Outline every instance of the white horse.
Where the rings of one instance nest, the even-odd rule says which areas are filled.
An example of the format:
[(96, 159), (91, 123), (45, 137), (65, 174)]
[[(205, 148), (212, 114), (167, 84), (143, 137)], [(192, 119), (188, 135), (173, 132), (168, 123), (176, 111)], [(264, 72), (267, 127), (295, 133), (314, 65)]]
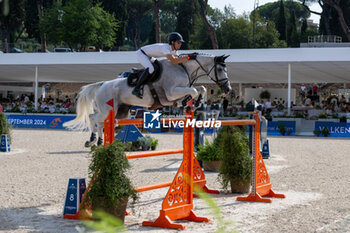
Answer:
[[(116, 113), (116, 119), (124, 119), (129, 117), (129, 110), (131, 106), (141, 106), (149, 108), (154, 104), (155, 100), (152, 95), (148, 84), (144, 85), (144, 89), (143, 98), (141, 99), (131, 94), (133, 87), (128, 86), (127, 78), (119, 78), (109, 81), (104, 81), (91, 84), (82, 87), (77, 97), (76, 118), (62, 125), (72, 130), (83, 130), (90, 129), (92, 132), (90, 140), (86, 142), (86, 146), (92, 145), (96, 140), (96, 131), (99, 135), (98, 144), (102, 144), (103, 127), (104, 121), (107, 116), (112, 107), (105, 103), (113, 98), (114, 102), (114, 109)], [(161, 67), (160, 78), (153, 83), (154, 88), (158, 94), (160, 102), (162, 106), (172, 106), (176, 102), (186, 99), (185, 101), (198, 97), (197, 102), (197, 107), (207, 90), (203, 86), (193, 87), (193, 83), (199, 78), (203, 76), (207, 76), (212, 80), (226, 93), (230, 92), (231, 88), (225, 64), (225, 59), (229, 56), (214, 56), (206, 54), (198, 54), (196, 60), (189, 60), (181, 65), (176, 65), (167, 60), (162, 60), (159, 62)]]

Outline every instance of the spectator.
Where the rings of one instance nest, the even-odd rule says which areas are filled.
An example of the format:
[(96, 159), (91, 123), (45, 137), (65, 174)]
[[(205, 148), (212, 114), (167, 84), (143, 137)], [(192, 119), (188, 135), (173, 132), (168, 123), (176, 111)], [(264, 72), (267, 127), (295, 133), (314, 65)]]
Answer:
[(313, 87), (312, 91), (314, 96), (318, 96), (317, 95), (318, 88), (316, 84), (313, 86)]
[(346, 103), (346, 99), (344, 95), (342, 95), (339, 101), (341, 105), (342, 104), (345, 104)]
[(312, 94), (312, 86), (309, 84), (307, 88), (307, 93), (310, 97)]
[(229, 103), (229, 102), (224, 96), (223, 103), (223, 107), (224, 115), (226, 111)]
[(266, 103), (265, 101), (265, 109), (266, 113), (270, 113), (271, 111), (271, 104), (270, 99), (267, 99)]
[(301, 88), (300, 86), (301, 90), (300, 94), (302, 98), (305, 98), (305, 92), (306, 88), (304, 84), (302, 84)]
[(24, 100), (22, 101), (26, 104), (28, 104), (30, 101), (29, 97), (26, 95), (24, 95)]

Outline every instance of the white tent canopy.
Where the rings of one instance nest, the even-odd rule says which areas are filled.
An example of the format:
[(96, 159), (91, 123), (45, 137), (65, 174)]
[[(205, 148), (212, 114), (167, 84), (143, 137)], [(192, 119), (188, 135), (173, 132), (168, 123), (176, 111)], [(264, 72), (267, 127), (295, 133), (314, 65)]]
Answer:
[[(181, 51), (181, 53), (189, 53), (193, 52), (206, 53), (217, 55), (231, 55), (226, 61), (228, 72), (231, 83), (288, 83), (288, 89), (290, 94), (291, 83), (313, 83), (318, 82), (341, 83), (350, 82), (350, 48), (288, 48), (286, 49), (253, 49), (219, 50)], [(136, 59), (135, 52), (88, 52), (86, 53), (34, 53), (12, 54), (0, 54), (0, 82), (26, 82), (31, 81), (35, 82), (36, 89), (35, 93), (37, 98), (37, 82), (90, 82), (110, 80), (116, 78), (119, 73), (132, 70), (130, 69), (135, 66), (140, 67)], [(209, 79), (202, 79), (198, 82), (210, 82)], [(290, 110), (290, 97), (287, 104)]]
[[(287, 49), (250, 49), (228, 50), (206, 50), (196, 51), (202, 53), (207, 53), (215, 55), (231, 55), (227, 60), (228, 73), (231, 83), (288, 83), (288, 64), (291, 64), (292, 83), (303, 83), (324, 82), (339, 83), (350, 82), (350, 48), (289, 48)], [(34, 81), (35, 73), (35, 67), (38, 67), (38, 78), (40, 82), (91, 82), (115, 79), (119, 73), (130, 70), (133, 66), (140, 67), (136, 59), (135, 52), (88, 52), (86, 53), (34, 53), (12, 54), (0, 54), (0, 82), (11, 82)], [(194, 52), (194, 51), (180, 51), (181, 53)]]

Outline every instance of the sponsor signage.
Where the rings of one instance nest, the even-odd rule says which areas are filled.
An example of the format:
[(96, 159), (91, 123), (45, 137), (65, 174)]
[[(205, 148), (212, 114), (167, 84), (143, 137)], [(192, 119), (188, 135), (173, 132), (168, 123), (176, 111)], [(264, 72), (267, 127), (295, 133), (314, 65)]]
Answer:
[(321, 130), (325, 128), (326, 126), (329, 130), (329, 134), (328, 137), (350, 137), (350, 123), (327, 122), (317, 121), (315, 123), (315, 130)]
[(285, 131), (286, 131), (285, 135), (288, 136), (293, 136), (295, 135), (295, 131), (296, 125), (295, 121), (268, 121), (268, 124), (267, 135), (272, 136), (282, 136), (278, 127), (280, 124), (285, 126), (286, 127)]
[(65, 129), (62, 124), (75, 118), (75, 116), (50, 115), (25, 115), (5, 114), (7, 118), (10, 125), (14, 128), (35, 128), (56, 129)]

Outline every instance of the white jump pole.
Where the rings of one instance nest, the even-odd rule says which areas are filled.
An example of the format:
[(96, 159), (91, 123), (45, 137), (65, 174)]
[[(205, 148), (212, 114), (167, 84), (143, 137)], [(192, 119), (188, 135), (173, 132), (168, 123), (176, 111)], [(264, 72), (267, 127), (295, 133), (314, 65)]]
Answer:
[(36, 66), (35, 69), (35, 77), (34, 92), (34, 102), (35, 110), (38, 110), (38, 66)]
[(288, 114), (290, 117), (291, 113), (291, 65), (289, 62), (288, 67), (288, 103), (287, 101), (288, 107), (287, 105), (288, 109)]

